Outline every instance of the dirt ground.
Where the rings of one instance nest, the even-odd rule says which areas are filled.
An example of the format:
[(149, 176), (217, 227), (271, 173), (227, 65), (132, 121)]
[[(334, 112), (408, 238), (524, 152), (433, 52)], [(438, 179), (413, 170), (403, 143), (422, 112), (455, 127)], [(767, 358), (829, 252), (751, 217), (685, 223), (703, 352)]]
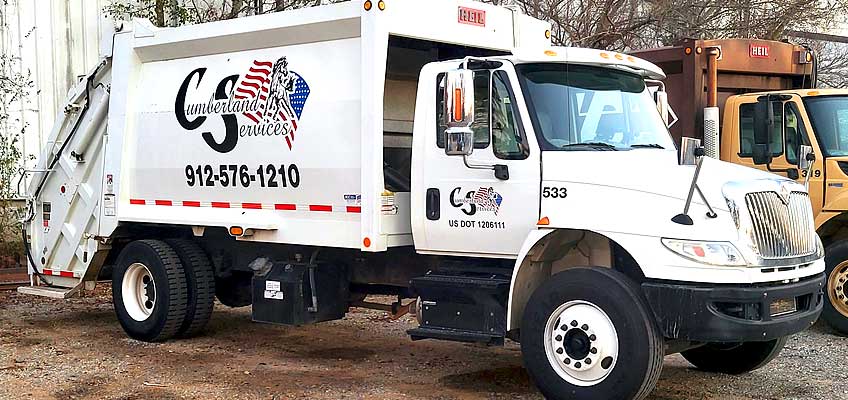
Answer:
[[(344, 320), (297, 328), (251, 323), (249, 308), (233, 309), (217, 304), (206, 336), (154, 345), (127, 339), (116, 320), (106, 285), (95, 295), (64, 301), (28, 297), (9, 291), (0, 292), (0, 398), (5, 399), (394, 399), (534, 399), (541, 398), (523, 369), (518, 346), (512, 342), (502, 349), (439, 341), (410, 341), (404, 332), (415, 324), (410, 316), (394, 322), (378, 311), (354, 309)], [(763, 369), (743, 376), (708, 374), (693, 370), (679, 355), (666, 357), (662, 377), (651, 399), (825, 399), (848, 398), (848, 339), (835, 336), (819, 326), (792, 338), (778, 360)]]

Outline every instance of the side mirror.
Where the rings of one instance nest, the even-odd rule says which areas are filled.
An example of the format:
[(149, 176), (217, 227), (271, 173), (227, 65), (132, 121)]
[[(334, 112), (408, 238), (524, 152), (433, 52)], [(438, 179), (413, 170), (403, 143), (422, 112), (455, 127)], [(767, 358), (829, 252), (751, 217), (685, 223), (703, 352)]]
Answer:
[(701, 146), (701, 140), (689, 137), (683, 137), (681, 140), (681, 144), (679, 158), (679, 165), (697, 165), (697, 157), (703, 156), (703, 149)]
[(804, 145), (799, 146), (798, 165), (798, 169), (803, 170), (809, 169), (815, 160), (815, 156), (812, 146)]
[(768, 96), (764, 96), (759, 99), (755, 106), (754, 115), (752, 157), (755, 165), (761, 165), (770, 164), (773, 156), (770, 146), (770, 137), (773, 130), (774, 120), (773, 110)]
[(447, 72), (445, 77), (444, 94), (445, 103), (444, 117), (447, 128), (445, 132), (445, 154), (450, 155), (470, 155), (473, 151), (474, 143), (473, 132), (470, 127), (474, 120), (474, 95), (473, 70), (460, 69)]
[(666, 92), (657, 90), (654, 95), (657, 108), (660, 114), (662, 120), (664, 124), (669, 125), (669, 119), (670, 115), (669, 111), (668, 96)]

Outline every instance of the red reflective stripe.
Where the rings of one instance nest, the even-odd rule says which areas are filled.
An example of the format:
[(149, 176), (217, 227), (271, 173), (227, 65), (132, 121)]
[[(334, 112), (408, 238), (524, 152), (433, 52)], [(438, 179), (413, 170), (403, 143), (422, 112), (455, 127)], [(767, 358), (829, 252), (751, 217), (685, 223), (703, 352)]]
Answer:
[(332, 212), (332, 206), (328, 205), (309, 205), (309, 210), (311, 211), (328, 212)]
[(48, 269), (44, 269), (42, 272), (42, 274), (47, 275), (52, 275), (52, 270)]
[(145, 204), (145, 200), (141, 199), (130, 199), (130, 204), (137, 205), (143, 205)]
[(296, 205), (294, 204), (275, 204), (275, 210), (296, 210)]
[(156, 200), (154, 201), (155, 205), (164, 206), (172, 206), (173, 204), (171, 200)]
[(228, 202), (211, 202), (211, 207), (216, 208), (230, 208), (230, 203)]
[(345, 210), (349, 213), (361, 213), (361, 206), (347, 206)]
[(62, 277), (74, 277), (74, 276), (73, 272), (69, 271), (60, 271), (59, 274)]
[(182, 201), (182, 205), (186, 207), (199, 207), (201, 206), (199, 201)]
[(247, 209), (261, 209), (262, 207), (261, 203), (242, 203), (242, 208)]

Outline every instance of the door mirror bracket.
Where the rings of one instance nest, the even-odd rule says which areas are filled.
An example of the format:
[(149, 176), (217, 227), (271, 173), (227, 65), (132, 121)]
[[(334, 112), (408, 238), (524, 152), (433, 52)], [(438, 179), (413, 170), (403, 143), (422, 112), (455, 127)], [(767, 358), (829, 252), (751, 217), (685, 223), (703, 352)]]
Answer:
[(770, 144), (771, 140), (770, 135), (774, 128), (774, 118), (772, 104), (770, 95), (760, 97), (757, 101), (754, 112), (753, 135), (752, 158), (755, 165), (767, 165), (771, 163), (773, 156)]

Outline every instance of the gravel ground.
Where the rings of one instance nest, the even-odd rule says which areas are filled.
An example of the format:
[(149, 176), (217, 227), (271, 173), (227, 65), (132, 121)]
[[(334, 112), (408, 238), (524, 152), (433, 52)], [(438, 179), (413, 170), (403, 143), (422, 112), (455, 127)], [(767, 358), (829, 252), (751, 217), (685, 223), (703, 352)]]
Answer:
[[(106, 285), (91, 295), (66, 301), (27, 297), (11, 292), (0, 292), (0, 399), (32, 398), (37, 399), (355, 399), (541, 399), (521, 366), (521, 355), (515, 342), (499, 348), (435, 341), (410, 342), (404, 331), (415, 324), (409, 316), (394, 322), (378, 311), (354, 309), (344, 320), (296, 328), (250, 323), (249, 308), (231, 309), (218, 304), (206, 336), (154, 345), (126, 338), (115, 318)], [(791, 338), (779, 358), (763, 369), (739, 377), (694, 371), (679, 355), (666, 357), (662, 377), (650, 399), (848, 399), (848, 339), (833, 335), (826, 327), (818, 326)]]

